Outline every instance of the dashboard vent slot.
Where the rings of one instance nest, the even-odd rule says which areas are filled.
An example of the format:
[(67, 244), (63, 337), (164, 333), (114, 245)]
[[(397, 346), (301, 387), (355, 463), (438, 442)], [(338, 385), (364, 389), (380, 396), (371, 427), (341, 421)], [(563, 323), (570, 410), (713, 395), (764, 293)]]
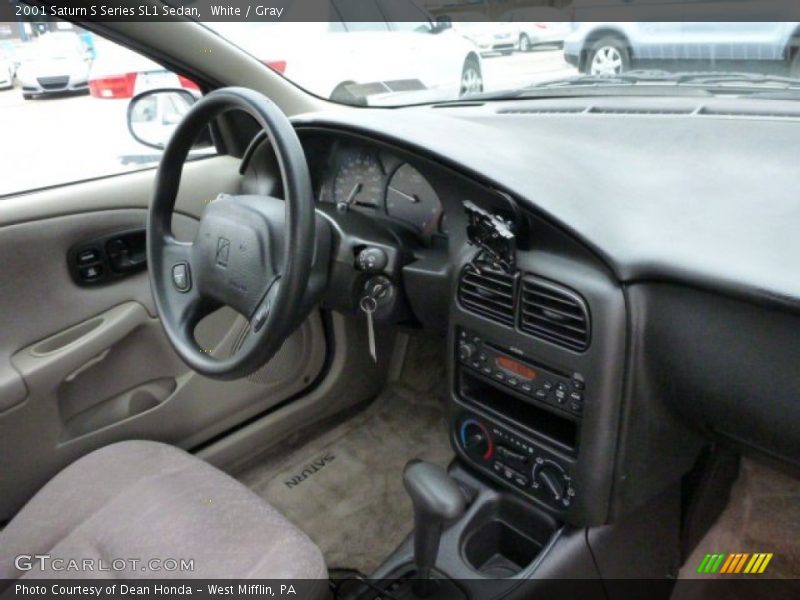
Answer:
[(541, 115), (545, 116), (604, 115), (662, 117), (707, 117), (742, 118), (785, 120), (800, 120), (800, 109), (781, 103), (779, 108), (765, 108), (760, 106), (752, 108), (735, 107), (725, 103), (721, 103), (692, 106), (669, 106), (661, 103), (634, 105), (636, 106), (600, 104), (581, 106), (572, 105), (530, 108), (524, 107), (499, 109), (496, 114), (509, 115)]
[(453, 101), (441, 104), (435, 104), (431, 105), (431, 109), (436, 109), (447, 108), (447, 109), (459, 107), (480, 107), (484, 106), (485, 102), (475, 101), (468, 101)]
[(590, 339), (590, 320), (587, 305), (577, 293), (539, 278), (529, 276), (522, 279), (520, 314), (520, 329), (524, 332), (557, 345), (579, 352), (586, 350)]
[(594, 114), (611, 115), (634, 115), (657, 116), (689, 116), (695, 113), (697, 109), (693, 108), (658, 106), (649, 107), (643, 106), (637, 107), (615, 106), (593, 106), (587, 112)]
[(633, 115), (656, 116), (690, 116), (696, 114), (698, 108), (670, 107), (661, 105), (647, 106), (623, 106), (601, 105), (588, 105), (586, 106), (571, 106), (549, 107), (506, 109), (498, 111), (498, 114), (554, 115)]
[(499, 110), (497, 114), (510, 114), (543, 115), (568, 115), (586, 113), (590, 107), (582, 106), (575, 107), (565, 106), (560, 107), (544, 108), (523, 108)]
[(496, 322), (513, 327), (515, 310), (515, 286), (516, 278), (502, 271), (486, 268), (479, 269), (472, 265), (467, 265), (463, 271), (459, 282), (458, 295), (459, 301), (466, 310), (483, 316)]
[(795, 109), (777, 110), (765, 110), (761, 106), (748, 110), (742, 109), (725, 108), (722, 106), (704, 106), (698, 112), (699, 115), (706, 116), (740, 118), (785, 119), (797, 120), (800, 119), (800, 110)]

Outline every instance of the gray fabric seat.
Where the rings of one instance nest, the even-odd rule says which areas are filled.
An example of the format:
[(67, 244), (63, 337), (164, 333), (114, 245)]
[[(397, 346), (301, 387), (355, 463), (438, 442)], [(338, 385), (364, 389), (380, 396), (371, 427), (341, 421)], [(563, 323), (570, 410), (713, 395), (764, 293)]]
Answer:
[[(0, 588), (4, 579), (23, 577), (73, 578), (92, 577), (326, 579), (327, 571), (322, 555), (314, 543), (273, 508), (237, 481), (206, 463), (175, 447), (155, 442), (131, 441), (111, 445), (84, 456), (58, 474), (37, 493), (0, 534)], [(121, 571), (84, 572), (48, 570), (21, 571), (15, 567), (15, 556), (49, 554), (52, 558), (104, 560), (108, 564), (114, 559), (193, 559), (193, 572), (143, 571), (140, 563), (135, 571), (129, 564)], [(319, 582), (320, 595), (327, 589), (327, 582)]]

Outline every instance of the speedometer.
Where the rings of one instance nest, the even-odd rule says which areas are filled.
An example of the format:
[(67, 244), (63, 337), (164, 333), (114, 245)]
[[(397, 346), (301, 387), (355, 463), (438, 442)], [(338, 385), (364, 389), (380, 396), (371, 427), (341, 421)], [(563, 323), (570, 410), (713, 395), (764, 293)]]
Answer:
[(431, 234), (437, 231), (442, 215), (442, 205), (434, 189), (418, 170), (406, 163), (396, 170), (389, 182), (386, 199), (386, 209), (389, 216), (408, 222), (416, 226), (425, 234)]
[(342, 157), (334, 179), (333, 188), (334, 200), (336, 204), (357, 205), (373, 207), (378, 207), (382, 197), (385, 176), (383, 168), (377, 158), (373, 154), (363, 151), (353, 151)]

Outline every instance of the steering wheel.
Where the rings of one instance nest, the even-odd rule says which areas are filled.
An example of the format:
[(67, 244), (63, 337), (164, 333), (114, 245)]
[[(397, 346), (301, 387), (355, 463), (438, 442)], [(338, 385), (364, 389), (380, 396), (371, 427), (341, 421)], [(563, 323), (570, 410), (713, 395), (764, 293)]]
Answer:
[[(264, 96), (246, 88), (230, 87), (214, 91), (195, 103), (179, 124), (166, 147), (157, 171), (155, 189), (147, 219), (147, 255), (151, 288), (163, 328), (172, 346), (183, 361), (198, 373), (217, 379), (232, 379), (248, 375), (272, 358), (301, 319), (308, 302), (306, 294), (316, 247), (315, 207), (310, 174), (303, 150), (294, 128), (280, 109)], [(251, 115), (266, 132), (273, 147), (283, 181), (284, 199), (252, 195), (221, 195), (205, 207), (195, 239), (191, 243), (179, 242), (172, 234), (172, 217), (184, 162), (198, 134), (221, 112), (239, 109)], [(238, 351), (229, 357), (217, 358), (199, 346), (194, 336), (194, 328), (201, 319), (221, 306), (229, 306), (249, 320), (249, 331)]]

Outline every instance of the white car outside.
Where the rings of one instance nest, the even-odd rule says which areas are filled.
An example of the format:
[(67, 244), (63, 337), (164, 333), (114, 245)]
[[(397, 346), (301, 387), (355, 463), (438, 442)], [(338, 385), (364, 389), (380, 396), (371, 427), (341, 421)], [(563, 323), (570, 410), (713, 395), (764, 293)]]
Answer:
[(0, 50), (0, 90), (5, 89), (9, 89), (13, 87), (14, 75), (14, 65), (12, 60), (5, 53), (1, 48)]
[(475, 46), (452, 29), (427, 22), (367, 22), (359, 23), (327, 22), (240, 23), (214, 24), (216, 30), (233, 40), (252, 55), (287, 77), (292, 82), (318, 96), (346, 103), (376, 105), (396, 104), (398, 95), (402, 96), (402, 103), (427, 102), (454, 99), (466, 93), (483, 91), (483, 74), (480, 57)]
[(502, 16), (502, 20), (507, 21), (515, 27), (517, 32), (518, 46), (519, 51), (524, 52), (531, 51), (535, 46), (544, 45), (561, 45), (572, 30), (573, 26), (565, 13), (557, 9), (547, 7), (512, 10)]
[(16, 74), (21, 86), (24, 98), (55, 93), (82, 91), (88, 90), (88, 76), (91, 63), (91, 54), (75, 33), (69, 32), (55, 32), (46, 34), (23, 46), (23, 57)]
[(453, 21), (453, 29), (471, 42), (476, 45), (482, 55), (497, 54), (509, 55), (517, 49), (518, 41), (517, 29), (511, 23), (464, 20), (462, 15), (457, 15), (458, 21)]
[[(800, 22), (692, 21), (686, 20), (669, 22), (646, 21), (642, 22), (599, 22), (589, 21), (578, 23), (564, 43), (564, 57), (566, 62), (591, 75), (615, 75), (631, 69), (648, 68), (663, 68), (682, 71), (741, 69), (741, 62), (750, 63), (748, 71), (758, 64), (757, 72), (766, 69), (782, 71), (793, 77), (800, 77), (800, 53), (796, 52)], [(595, 5), (589, 5), (580, 14), (591, 15)]]

